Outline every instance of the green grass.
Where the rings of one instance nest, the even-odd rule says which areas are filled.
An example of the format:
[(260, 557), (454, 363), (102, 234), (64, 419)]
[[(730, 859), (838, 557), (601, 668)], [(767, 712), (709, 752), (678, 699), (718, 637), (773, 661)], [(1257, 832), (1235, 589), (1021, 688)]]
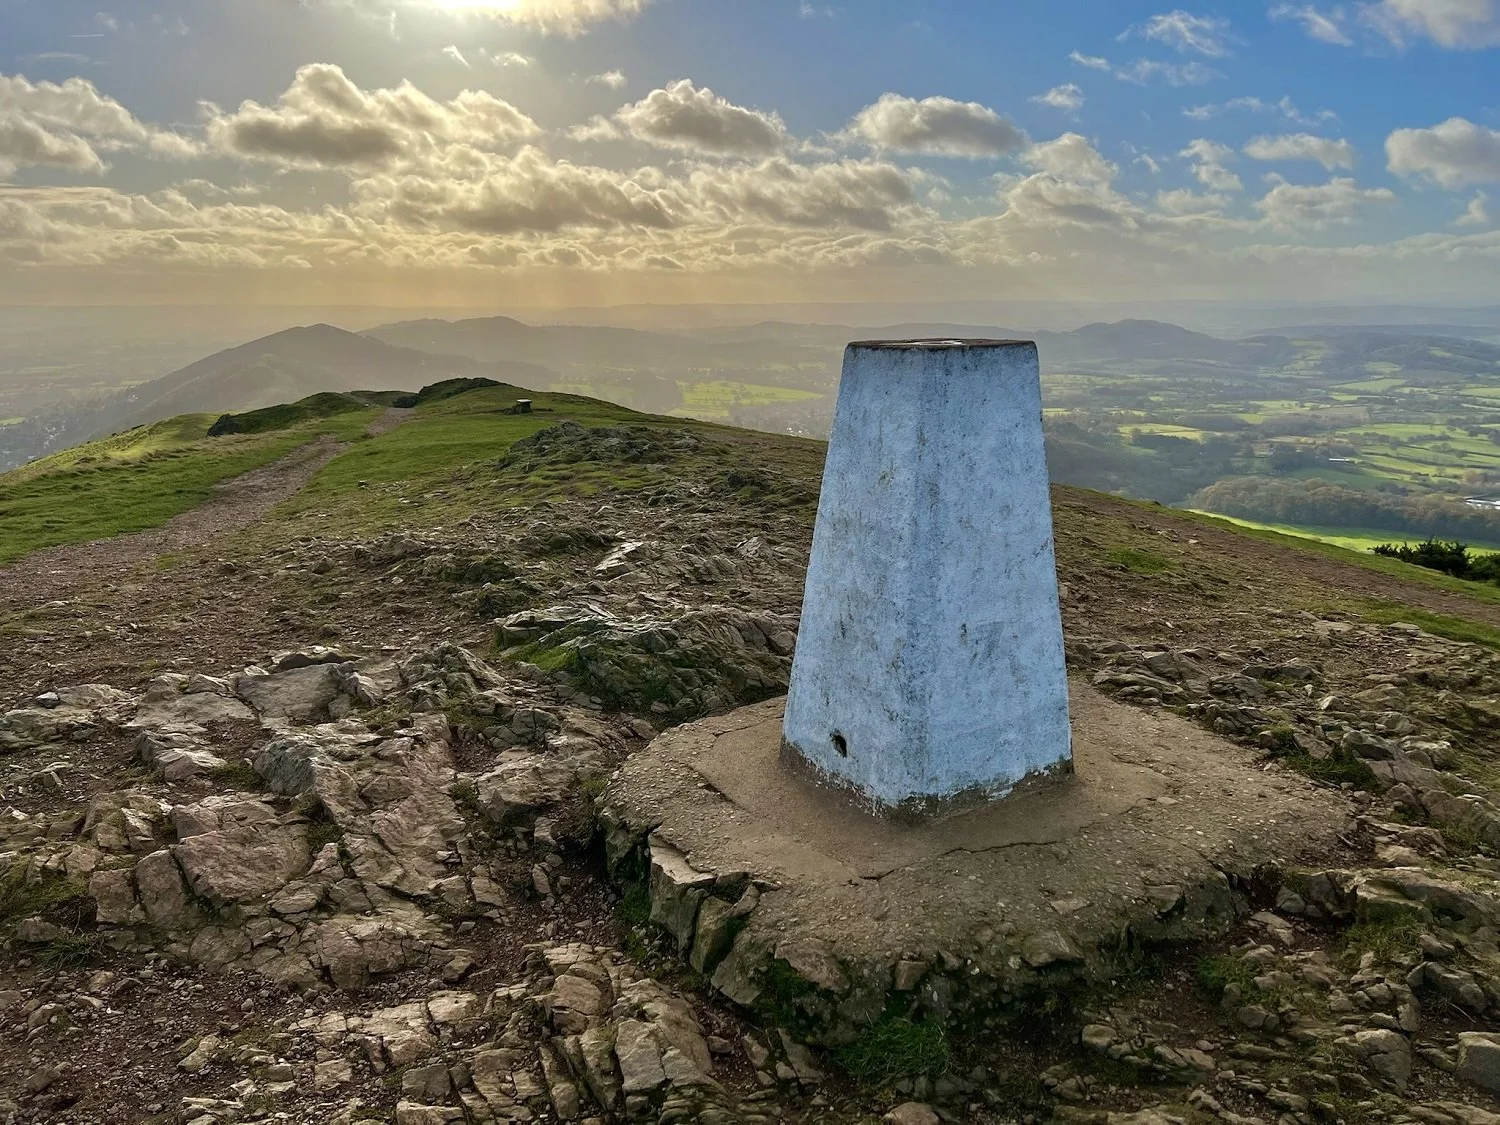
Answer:
[(840, 1067), (859, 1083), (876, 1088), (885, 1088), (902, 1079), (922, 1077), (935, 1078), (944, 1075), (951, 1066), (950, 1047), (943, 1026), (933, 1021), (915, 1022), (888, 1012), (850, 1043), (835, 1050), (833, 1057)]
[[(669, 473), (651, 464), (624, 461), (545, 463), (531, 473), (502, 463), (516, 441), (569, 420), (587, 427), (626, 426), (710, 436), (737, 434), (705, 422), (646, 415), (602, 401), (502, 386), (423, 406), (407, 424), (355, 447), (331, 462), (295, 497), (277, 512), (295, 533), (321, 534), (331, 513), (336, 512), (343, 531), (372, 532), (387, 528), (441, 525), (499, 507), (519, 506), (555, 498), (589, 496), (612, 490), (633, 490), (673, 480), (710, 480), (742, 465), (714, 442), (674, 460)], [(815, 480), (823, 445), (807, 439), (782, 438), (777, 445), (778, 468)], [(534, 414), (506, 414), (518, 396), (534, 400)]]
[(36, 880), (28, 880), (25, 864), (14, 866), (0, 877), (0, 932), (6, 931), (27, 917), (58, 912), (79, 914), (91, 907), (86, 885), (79, 880), (49, 873)]
[[(321, 471), (292, 510), (305, 509), (359, 491), (361, 481), (372, 486), (407, 483), (420, 488), (424, 478), (438, 478), (464, 468), (475, 469), (503, 457), (515, 441), (568, 419), (590, 426), (650, 421), (646, 417), (606, 403), (566, 396), (522, 392), (512, 386), (473, 392), (418, 408), (413, 420), (338, 457)], [(502, 412), (512, 407), (518, 394), (532, 396), (537, 413), (511, 416)]]
[(1252, 1003), (1265, 996), (1253, 980), (1260, 972), (1250, 965), (1231, 955), (1218, 955), (1201, 958), (1195, 966), (1195, 982), (1202, 991), (1215, 1001), (1221, 1000), (1230, 985), (1238, 987), (1244, 1000)]
[(216, 416), (205, 414), (186, 415), (143, 426), (60, 452), (0, 476), (0, 564), (11, 562), (34, 550), (100, 539), (159, 526), (210, 499), (217, 484), (273, 462), (324, 434), (349, 442), (362, 440), (367, 427), (383, 410), (344, 395), (318, 395), (295, 404), (242, 415), (256, 432), (210, 438), (206, 436)]
[(159, 526), (208, 500), (218, 483), (271, 463), (327, 431), (346, 438), (358, 436), (375, 412), (363, 411), (276, 433), (208, 439), (196, 431), (203, 416), (188, 416), (81, 447), (0, 476), (0, 565), (40, 548), (83, 542)]
[(309, 422), (336, 417), (345, 414), (368, 411), (369, 404), (352, 395), (328, 392), (314, 395), (293, 403), (277, 405), (241, 414), (226, 415), (216, 421), (214, 428), (221, 434), (254, 434), (285, 430)]
[(1365, 620), (1380, 624), (1406, 623), (1414, 625), (1431, 634), (1455, 641), (1480, 645), (1500, 649), (1500, 629), (1483, 623), (1428, 611), (1384, 600), (1370, 599), (1362, 604), (1361, 613)]
[(1275, 756), (1289, 767), (1316, 781), (1335, 786), (1349, 785), (1356, 789), (1375, 792), (1378, 788), (1374, 773), (1365, 762), (1354, 754), (1335, 748), (1326, 758), (1319, 758), (1293, 750), (1283, 750), (1275, 752)]
[(1374, 953), (1378, 962), (1386, 962), (1395, 957), (1409, 953), (1413, 950), (1424, 927), (1418, 919), (1406, 915), (1379, 920), (1356, 923), (1345, 932), (1340, 942), (1341, 961), (1349, 965), (1357, 965), (1364, 953)]
[(1119, 427), (1119, 432), (1126, 435), (1132, 432), (1172, 436), (1190, 440), (1202, 441), (1210, 431), (1168, 423), (1146, 422), (1124, 422)]
[(95, 932), (84, 932), (65, 935), (53, 940), (43, 947), (37, 955), (37, 960), (41, 967), (50, 972), (59, 973), (73, 971), (93, 963), (105, 949), (101, 935)]
[[(1353, 551), (1368, 551), (1379, 545), (1395, 542), (1418, 542), (1412, 536), (1369, 528), (1329, 528), (1260, 522), (1201, 511), (1197, 513), (1248, 528), (1276, 532), (1282, 535), (1315, 540)], [(1483, 551), (1500, 550), (1500, 543), (1469, 544)]]
[(254, 769), (250, 762), (244, 759), (236, 759), (210, 771), (209, 775), (213, 780), (226, 787), (235, 789), (252, 791), (261, 789), (263, 785), (262, 778)]
[(210, 414), (187, 414), (136, 428), (61, 451), (35, 461), (7, 476), (40, 476), (61, 468), (137, 461), (156, 453), (180, 448), (205, 438), (216, 417)]

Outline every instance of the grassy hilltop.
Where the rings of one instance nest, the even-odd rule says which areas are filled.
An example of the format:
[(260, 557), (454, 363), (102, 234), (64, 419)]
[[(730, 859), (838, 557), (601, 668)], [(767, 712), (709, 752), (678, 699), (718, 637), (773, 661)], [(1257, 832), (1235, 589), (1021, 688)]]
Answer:
[[(504, 460), (515, 442), (567, 421), (593, 428), (629, 425), (658, 431), (712, 435), (717, 442), (670, 466), (672, 478), (699, 479), (735, 471), (737, 455), (750, 450), (814, 490), (820, 477), (823, 444), (809, 439), (731, 429), (701, 421), (644, 414), (601, 400), (492, 383), (453, 380), (404, 398), (415, 404), (389, 429), (377, 425), (402, 392), (330, 394), (221, 419), (201, 414), (179, 416), (55, 454), (0, 477), (0, 564), (30, 551), (153, 527), (208, 500), (217, 485), (315, 442), (338, 442), (338, 452), (298, 493), (279, 507), (274, 525), (260, 534), (285, 540), (300, 535), (368, 535), (396, 529), (441, 528), (493, 509), (619, 492), (629, 494), (663, 482), (666, 466), (645, 461), (606, 464), (553, 462), (519, 473)], [(1176, 524), (1214, 528), (1252, 544), (1276, 544), (1293, 566), (1300, 557), (1319, 556), (1422, 588), (1462, 595), (1475, 604), (1500, 604), (1500, 589), (1485, 583), (1465, 582), (1370, 554), (1358, 536), (1334, 544), (1204, 513), (1170, 512)], [(1070, 516), (1078, 499), (1097, 495), (1061, 486), (1057, 514), (1060, 555), (1084, 566), (1130, 565), (1135, 537), (1123, 525), (1097, 551)], [(1130, 511), (1166, 515), (1157, 505), (1110, 499), (1123, 520)], [(533, 399), (533, 413), (517, 414), (511, 410), (520, 397)], [(209, 437), (216, 423), (232, 422), (232, 433)]]

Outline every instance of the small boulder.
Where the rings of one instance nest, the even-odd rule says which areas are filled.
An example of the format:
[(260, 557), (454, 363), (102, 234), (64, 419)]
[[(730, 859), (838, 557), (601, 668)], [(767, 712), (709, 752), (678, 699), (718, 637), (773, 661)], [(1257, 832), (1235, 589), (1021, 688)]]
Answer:
[(931, 1106), (916, 1102), (909, 1102), (898, 1106), (885, 1115), (883, 1119), (884, 1125), (939, 1125), (940, 1119), (937, 1113)]
[(1500, 1091), (1500, 1034), (1477, 1032), (1465, 1032), (1458, 1035), (1458, 1047), (1456, 1075), (1489, 1091)]

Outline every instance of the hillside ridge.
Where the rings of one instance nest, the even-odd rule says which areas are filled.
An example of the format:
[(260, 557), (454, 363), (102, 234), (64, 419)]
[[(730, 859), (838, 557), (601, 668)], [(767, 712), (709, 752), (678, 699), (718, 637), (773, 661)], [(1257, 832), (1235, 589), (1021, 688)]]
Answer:
[[(980, 1125), (1090, 1111), (1153, 1125), (1212, 1100), (1244, 1120), (1289, 1097), (1360, 1103), (1363, 1121), (1485, 1125), (1474, 1034), (1500, 984), (1484, 928), (1499, 926), (1500, 596), (1391, 561), (1287, 545), (1190, 514), (1060, 486), (1053, 503), (1070, 672), (1083, 691), (1204, 728), (1253, 777), (1286, 772), (1344, 831), (1217, 890), (1156, 886), (1147, 872), (1108, 871), (1101, 893), (1137, 912), (1153, 940), (1074, 947), (1098, 902), (1059, 898), (1006, 934), (1047, 982), (1045, 995), (986, 993), (957, 949), (952, 958), (883, 968), (907, 998), (885, 1013), (863, 1008), (847, 971), (786, 929), (767, 975), (736, 976), (734, 918), (777, 909), (778, 888), (704, 877), (658, 841), (642, 869), (634, 828), (610, 821), (610, 778), (659, 732), (786, 691), (822, 466), (821, 443), (645, 414), (576, 395), (533, 393), (533, 414), (512, 413), (519, 388), (499, 385), (422, 403), (371, 434), (364, 412), (298, 425), (265, 484), (238, 477), (251, 519), (220, 520), (213, 500), (157, 533), (28, 555), (0, 573), (0, 780), (9, 808), (0, 823), (0, 1083), (37, 1120), (138, 1121), (153, 1104), (229, 1122), (276, 1110), (315, 1121), (574, 1120), (589, 1112), (622, 1120), (864, 1124), (907, 1101)], [(173, 454), (92, 467), (95, 491), (114, 474), (175, 474), (228, 443), (272, 441), (276, 434), (192, 439)], [(1217, 808), (1184, 807), (1173, 815), (1222, 831)], [(702, 939), (701, 901), (727, 921)], [(958, 994), (984, 1030), (951, 1019)]]

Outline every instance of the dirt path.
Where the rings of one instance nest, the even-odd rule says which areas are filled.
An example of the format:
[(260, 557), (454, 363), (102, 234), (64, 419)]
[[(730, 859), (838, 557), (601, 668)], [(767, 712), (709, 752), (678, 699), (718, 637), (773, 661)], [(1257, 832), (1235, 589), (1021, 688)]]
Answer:
[(198, 547), (257, 522), (272, 508), (300, 490), (311, 477), (345, 448), (344, 444), (326, 436), (303, 446), (278, 461), (221, 483), (210, 500), (175, 517), (161, 527), (89, 542), (47, 548), (33, 553), (0, 570), (0, 608), (20, 608), (66, 597), (78, 591), (121, 581), (135, 566), (167, 554)]
[(414, 416), (416, 410), (409, 408), (400, 408), (392, 407), (387, 409), (382, 416), (371, 423), (366, 430), (367, 436), (376, 437), (388, 432), (404, 424)]

